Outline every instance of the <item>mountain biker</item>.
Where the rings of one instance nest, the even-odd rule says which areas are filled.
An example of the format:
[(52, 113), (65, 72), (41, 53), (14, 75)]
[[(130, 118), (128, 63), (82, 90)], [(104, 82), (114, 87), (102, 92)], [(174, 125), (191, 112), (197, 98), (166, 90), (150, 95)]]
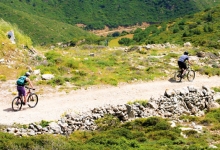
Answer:
[(26, 72), (25, 75), (20, 77), (19, 79), (20, 79), (24, 80), (22, 84), (20, 84), (22, 83), (17, 81), (17, 87), (18, 95), (23, 97), (23, 101), (24, 99), (23, 104), (24, 105), (26, 105), (26, 96), (25, 85), (28, 84), (29, 84), (34, 90), (33, 85), (29, 77), (30, 76), (30, 72)]
[(183, 55), (179, 57), (178, 61), (178, 65), (181, 70), (181, 77), (185, 77), (184, 76), (186, 72), (187, 67), (186, 62), (187, 60), (190, 65), (191, 63), (189, 60), (189, 55), (188, 57), (189, 54), (186, 50)]

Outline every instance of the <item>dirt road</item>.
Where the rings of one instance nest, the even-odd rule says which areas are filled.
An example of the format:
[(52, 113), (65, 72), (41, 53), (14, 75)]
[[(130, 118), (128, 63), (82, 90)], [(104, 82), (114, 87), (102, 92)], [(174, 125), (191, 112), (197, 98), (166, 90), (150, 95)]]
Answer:
[[(85, 89), (76, 90), (71, 92), (67, 94), (64, 92), (59, 92), (55, 89), (46, 89), (44, 94), (39, 95), (39, 101), (38, 105), (34, 108), (29, 108), (28, 106), (24, 106), (22, 110), (17, 112), (12, 111), (11, 106), (11, 101), (15, 95), (11, 94), (16, 92), (15, 81), (2, 82), (0, 88), (1, 89), (0, 96), (0, 124), (9, 125), (15, 123), (23, 124), (27, 124), (35, 122), (39, 122), (42, 120), (51, 121), (55, 121), (59, 119), (63, 115), (66, 113), (71, 112), (75, 113), (84, 112), (93, 108), (99, 106), (110, 104), (116, 105), (117, 104), (124, 104), (130, 101), (141, 100), (145, 100), (150, 99), (150, 97), (158, 98), (161, 95), (163, 95), (166, 89), (178, 89), (192, 85), (196, 87), (201, 88), (204, 84), (208, 87), (220, 87), (220, 77), (195, 76), (197, 77), (193, 82), (189, 82), (185, 80), (180, 83), (173, 82), (168, 80), (136, 83), (130, 84), (122, 84), (116, 87), (110, 86), (100, 86), (92, 87)], [(36, 87), (36, 90), (39, 90), (39, 87)]]

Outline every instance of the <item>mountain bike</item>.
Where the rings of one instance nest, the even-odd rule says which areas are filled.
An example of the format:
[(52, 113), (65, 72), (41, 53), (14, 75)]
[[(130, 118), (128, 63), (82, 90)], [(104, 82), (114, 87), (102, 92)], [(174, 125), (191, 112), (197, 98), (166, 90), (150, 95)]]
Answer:
[[(37, 105), (38, 101), (38, 97), (36, 93), (35, 93), (31, 91), (36, 89), (34, 89), (29, 87), (25, 87), (27, 90), (26, 96), (27, 98), (27, 105), (31, 108), (33, 108)], [(18, 111), (21, 110), (23, 103), (24, 103), (23, 98), (22, 96), (16, 96), (12, 101), (12, 108), (14, 111)]]
[(186, 71), (187, 72), (183, 75), (185, 76), (182, 76), (182, 70), (179, 69), (179, 70), (175, 72), (174, 78), (176, 82), (181, 82), (183, 78), (184, 79), (186, 76), (189, 82), (192, 82), (195, 78), (195, 72), (190, 66), (189, 64)]

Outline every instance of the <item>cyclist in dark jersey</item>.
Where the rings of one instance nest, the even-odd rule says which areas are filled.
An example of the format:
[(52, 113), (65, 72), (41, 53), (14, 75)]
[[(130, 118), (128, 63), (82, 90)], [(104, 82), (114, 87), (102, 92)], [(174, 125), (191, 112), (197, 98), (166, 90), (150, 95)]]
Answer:
[(187, 68), (187, 66), (185, 62), (186, 62), (187, 60), (190, 65), (191, 63), (189, 60), (188, 52), (184, 52), (184, 54), (183, 55), (179, 57), (178, 64), (178, 65), (182, 72), (182, 78), (184, 76)]

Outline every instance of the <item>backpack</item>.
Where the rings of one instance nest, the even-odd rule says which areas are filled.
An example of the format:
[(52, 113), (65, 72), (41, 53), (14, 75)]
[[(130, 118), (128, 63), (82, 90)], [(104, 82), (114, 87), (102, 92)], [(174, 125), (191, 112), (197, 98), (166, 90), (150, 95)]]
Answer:
[(24, 86), (26, 81), (26, 76), (20, 76), (22, 77), (18, 78), (17, 83), (16, 81), (17, 85), (22, 86)]

